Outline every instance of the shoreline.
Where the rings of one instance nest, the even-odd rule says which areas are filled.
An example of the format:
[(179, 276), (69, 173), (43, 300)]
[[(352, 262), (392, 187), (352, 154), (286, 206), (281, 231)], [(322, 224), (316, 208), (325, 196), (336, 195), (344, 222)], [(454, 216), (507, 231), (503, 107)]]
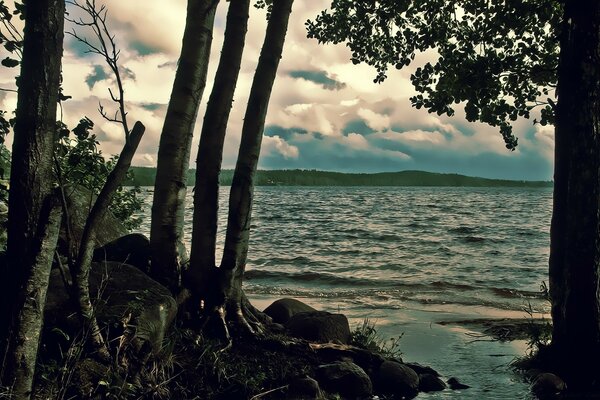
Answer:
[[(376, 324), (376, 329), (381, 336), (387, 339), (401, 335), (400, 348), (405, 362), (414, 362), (432, 367), (446, 378), (456, 377), (469, 386), (469, 389), (457, 392), (449, 391), (419, 394), (418, 399), (501, 399), (505, 398), (518, 399), (526, 399), (531, 398), (529, 385), (523, 376), (513, 371), (510, 365), (517, 358), (527, 354), (528, 346), (527, 341), (523, 339), (524, 330), (529, 322), (524, 312), (498, 310), (479, 308), (480, 316), (472, 310), (468, 313), (458, 313), (449, 306), (443, 309), (429, 310), (407, 308), (395, 310), (362, 309), (358, 307), (326, 299), (297, 297), (297, 299), (318, 309), (345, 314), (348, 318), (352, 329), (362, 323), (365, 317)], [(254, 306), (261, 310), (282, 296), (247, 294)], [(503, 332), (507, 330), (516, 333), (501, 340), (499, 336), (494, 338), (494, 332)], [(535, 321), (543, 321), (540, 317)]]

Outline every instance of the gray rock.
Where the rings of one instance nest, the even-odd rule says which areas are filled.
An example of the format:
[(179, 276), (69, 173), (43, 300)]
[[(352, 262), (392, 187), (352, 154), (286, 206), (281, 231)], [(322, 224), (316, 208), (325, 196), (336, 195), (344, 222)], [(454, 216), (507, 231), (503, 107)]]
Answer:
[(531, 389), (534, 394), (540, 398), (550, 398), (560, 393), (566, 389), (566, 384), (561, 378), (554, 374), (550, 373), (540, 373), (535, 379), (532, 384)]
[(470, 388), (470, 386), (462, 383), (456, 378), (454, 377), (452, 377), (447, 381), (450, 388), (450, 389), (455, 390), (459, 390), (466, 389)]
[(293, 315), (285, 325), (290, 335), (296, 337), (311, 341), (320, 342), (337, 342), (347, 344), (350, 339), (350, 329), (346, 315), (334, 314), (322, 311), (315, 311), (311, 312), (303, 312)]
[(418, 375), (425, 374), (429, 374), (438, 377), (440, 376), (440, 374), (432, 368), (428, 366), (424, 366), (418, 363), (410, 362), (405, 363), (405, 366), (406, 365), (415, 371)]
[(323, 397), (322, 395), (319, 384), (316, 380), (310, 377), (307, 376), (303, 377), (298, 377), (294, 379), (290, 382), (288, 387), (287, 398), (291, 399), (304, 400), (317, 400)]
[(404, 364), (392, 361), (386, 361), (381, 364), (376, 374), (376, 388), (384, 394), (391, 394), (397, 397), (403, 398), (413, 398), (418, 394), (419, 386), (419, 375), (409, 367)]
[[(69, 218), (72, 236), (75, 243), (79, 243), (81, 238), (87, 217), (94, 203), (96, 196), (89, 190), (80, 186), (75, 187), (71, 186), (66, 186), (65, 191), (66, 199), (69, 212)], [(122, 223), (108, 209), (105, 217), (100, 221), (96, 227), (96, 242), (95, 247), (100, 247), (129, 233)], [(63, 215), (63, 224), (61, 228), (60, 241), (60, 249), (62, 254), (66, 254), (66, 248), (64, 248), (66, 241), (66, 221)]]
[(354, 363), (346, 361), (318, 366), (316, 370), (317, 378), (320, 384), (327, 392), (339, 394), (343, 399), (361, 399), (370, 397), (373, 390), (371, 380), (364, 370)]
[(298, 300), (291, 298), (284, 298), (275, 301), (264, 310), (264, 313), (270, 316), (273, 320), (273, 322), (281, 324), (286, 324), (293, 315), (302, 312), (308, 312), (317, 311), (316, 309)]
[[(92, 263), (89, 282), (91, 299), (95, 304), (97, 317), (101, 327), (109, 327), (109, 333), (115, 335), (127, 331), (130, 335), (133, 353), (142, 351), (156, 354), (161, 350), (164, 338), (177, 313), (177, 304), (168, 290), (135, 267), (117, 262), (107, 262), (105, 263)], [(60, 328), (62, 336), (68, 337), (80, 332), (81, 326), (74, 309), (69, 300), (59, 270), (52, 270), (45, 311), (46, 326)]]
[(425, 373), (427, 374), (419, 374), (419, 391), (426, 392), (442, 391), (447, 388), (447, 385), (437, 376), (431, 374)]
[(145, 235), (138, 233), (133, 233), (118, 238), (95, 250), (93, 256), (93, 260), (97, 262), (108, 261), (115, 261), (125, 263), (136, 267), (146, 273), (149, 273), (150, 256), (150, 241)]

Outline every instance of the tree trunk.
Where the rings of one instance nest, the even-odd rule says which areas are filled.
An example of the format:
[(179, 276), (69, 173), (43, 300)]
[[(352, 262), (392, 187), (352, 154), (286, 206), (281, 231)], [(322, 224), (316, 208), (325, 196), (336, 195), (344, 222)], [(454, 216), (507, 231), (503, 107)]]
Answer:
[(219, 176), (221, 168), (224, 142), (227, 125), (240, 69), (248, 23), (250, 0), (231, 0), (229, 8), (223, 46), (213, 88), (208, 103), (199, 144), (194, 195), (194, 212), (190, 266), (186, 279), (186, 286), (196, 294), (201, 295), (212, 285), (210, 276), (212, 271), (216, 266), (215, 259), (219, 198)]
[(154, 195), (153, 199), (151, 225), (152, 276), (166, 286), (174, 293), (178, 292), (181, 263), (187, 261), (182, 241), (186, 188), (186, 181), (194, 126), (206, 81), (214, 21), (218, 0), (188, 0), (187, 16), (180, 58), (161, 136), (158, 155)]
[(240, 146), (229, 199), (229, 211), (225, 245), (221, 266), (221, 273), (228, 284), (226, 309), (228, 318), (237, 318), (243, 315), (242, 302), (243, 294), (241, 289), (248, 249), (255, 175), (259, 158), (264, 127), (269, 101), (279, 62), (281, 58), (290, 14), (292, 9), (293, 0), (279, 0), (274, 2), (251, 90), (245, 115)]
[(554, 202), (551, 229), (551, 250), (549, 267), (553, 325), (552, 349), (570, 388), (575, 388), (592, 384), (592, 380), (600, 377), (598, 366), (600, 358), (600, 281), (599, 277), (600, 255), (600, 2), (588, 0), (580, 2), (565, 2), (564, 19), (561, 41), (555, 133), (556, 146), (555, 151)]
[(98, 351), (101, 358), (107, 359), (109, 354), (102, 338), (98, 324), (94, 314), (89, 292), (89, 276), (96, 236), (95, 229), (97, 225), (103, 218), (115, 192), (125, 178), (133, 157), (144, 133), (145, 128), (142, 123), (136, 122), (114, 167), (101, 190), (87, 218), (82, 235), (77, 258), (72, 270), (73, 283), (79, 309), (84, 325), (89, 331), (91, 341), (94, 349)]
[(12, 393), (16, 399), (30, 398), (34, 379), (37, 357), (44, 317), (44, 310), (50, 273), (59, 234), (62, 212), (58, 196), (48, 196), (46, 202), (46, 210), (41, 217), (40, 230), (40, 242), (39, 247), (35, 252), (33, 266), (28, 277), (24, 288), (19, 295), (19, 303), (20, 307), (9, 343), (7, 355), (3, 368), (3, 381), (5, 385), (12, 386)]
[(12, 155), (9, 200), (7, 263), (2, 275), (0, 306), (0, 317), (3, 322), (0, 326), (0, 348), (4, 351), (11, 326), (24, 304), (16, 304), (15, 299), (24, 299), (29, 279), (34, 279), (43, 286), (42, 272), (35, 265), (35, 257), (40, 244), (40, 217), (43, 202), (51, 192), (52, 184), (52, 157), (55, 139), (56, 116), (63, 46), (64, 0), (41, 0), (25, 3), (25, 24), (23, 50)]

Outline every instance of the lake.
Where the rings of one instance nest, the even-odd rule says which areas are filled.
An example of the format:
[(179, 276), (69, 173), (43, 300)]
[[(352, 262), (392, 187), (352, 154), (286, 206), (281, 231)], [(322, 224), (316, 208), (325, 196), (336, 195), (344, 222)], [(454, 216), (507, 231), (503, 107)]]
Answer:
[[(279, 297), (296, 297), (318, 308), (345, 313), (354, 326), (366, 318), (376, 322), (381, 333), (389, 338), (404, 333), (400, 346), (407, 361), (417, 361), (431, 366), (447, 377), (455, 376), (473, 387), (465, 391), (418, 395), (428, 399), (511, 399), (528, 398), (528, 386), (508, 368), (508, 363), (526, 351), (526, 344), (520, 341), (505, 343), (489, 341), (458, 325), (438, 325), (442, 321), (457, 321), (472, 318), (507, 317), (526, 317), (525, 309), (531, 307), (535, 312), (548, 315), (549, 305), (540, 294), (540, 285), (547, 280), (552, 188), (364, 187), (256, 187), (250, 246), (245, 285), (248, 295), (260, 309)], [(228, 186), (222, 189), (219, 239), (222, 246), (226, 221)], [(192, 199), (188, 192), (186, 240), (191, 239)], [(151, 187), (143, 190), (146, 200), (144, 215), (149, 215)], [(150, 220), (146, 220), (141, 231), (148, 233)]]

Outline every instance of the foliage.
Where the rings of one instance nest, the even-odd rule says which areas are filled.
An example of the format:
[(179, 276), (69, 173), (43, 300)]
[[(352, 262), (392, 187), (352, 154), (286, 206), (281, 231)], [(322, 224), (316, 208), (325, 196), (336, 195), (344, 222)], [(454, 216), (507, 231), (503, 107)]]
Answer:
[(365, 318), (362, 323), (357, 326), (351, 333), (350, 345), (381, 353), (389, 357), (399, 358), (402, 354), (400, 347), (400, 341), (403, 336), (403, 332), (399, 336), (386, 339), (382, 338), (376, 328), (376, 324), (367, 318)]
[(534, 107), (542, 107), (539, 122), (544, 125), (553, 123), (554, 103), (551, 98), (557, 79), (558, 54), (559, 48), (558, 38), (562, 7), (557, 0), (505, 0), (492, 2), (480, 0), (429, 0), (425, 1), (389, 0), (375, 2), (368, 0), (333, 0), (330, 9), (323, 11), (312, 21), (307, 21), (308, 36), (321, 42), (346, 43), (352, 53), (351, 59), (354, 64), (365, 63), (376, 68), (375, 82), (383, 82), (390, 65), (399, 69), (412, 63), (417, 54), (428, 51), (438, 56), (435, 60), (426, 62), (417, 68), (410, 78), (418, 94), (411, 99), (412, 106), (451, 117), (455, 112), (453, 104), (464, 103), (467, 121), (480, 121), (499, 128), (508, 149), (515, 150), (518, 140), (512, 133), (511, 122), (520, 117), (529, 118)]
[[(74, 184), (82, 186), (98, 194), (117, 161), (118, 156), (113, 156), (106, 161), (99, 148), (96, 135), (92, 133), (94, 123), (85, 116), (74, 129), (70, 130), (62, 123), (58, 123), (57, 129), (59, 139), (57, 143), (55, 154), (55, 172), (58, 183), (62, 185)], [(129, 230), (138, 227), (141, 222), (141, 217), (134, 217), (135, 213), (141, 210), (142, 202), (138, 195), (140, 191), (139, 187), (125, 188), (121, 186), (114, 195), (110, 208), (111, 212), (124, 223)], [(133, 173), (129, 170), (127, 179), (133, 179)]]

